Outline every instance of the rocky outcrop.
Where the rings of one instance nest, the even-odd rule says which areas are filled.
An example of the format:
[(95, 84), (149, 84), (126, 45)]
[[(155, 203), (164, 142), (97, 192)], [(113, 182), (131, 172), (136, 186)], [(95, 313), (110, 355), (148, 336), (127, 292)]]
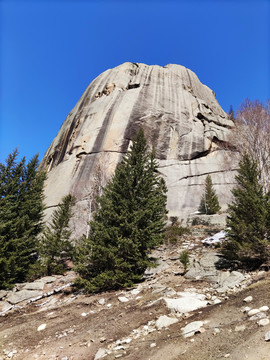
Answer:
[(104, 183), (113, 172), (116, 165), (127, 150), (132, 138), (140, 127), (144, 128), (149, 144), (155, 148), (160, 165), (160, 171), (165, 177), (168, 188), (168, 207), (170, 214), (182, 217), (197, 210), (205, 178), (210, 173), (223, 209), (230, 197), (229, 188), (233, 182), (235, 166), (228, 139), (233, 123), (219, 105), (212, 90), (201, 83), (195, 73), (183, 66), (170, 64), (164, 67), (133, 63), (125, 63), (115, 68), (105, 71), (91, 83), (64, 122), (59, 132), (43, 158), (41, 166), (49, 172), (45, 191), (48, 207), (54, 207), (66, 193), (72, 193), (77, 199), (77, 210), (76, 229), (86, 226), (89, 198), (94, 180), (99, 172), (99, 181)]

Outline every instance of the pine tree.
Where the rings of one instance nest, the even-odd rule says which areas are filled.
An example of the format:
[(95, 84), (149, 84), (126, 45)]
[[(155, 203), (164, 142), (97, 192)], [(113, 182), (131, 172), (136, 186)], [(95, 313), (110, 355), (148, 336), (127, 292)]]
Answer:
[(268, 196), (264, 195), (263, 187), (260, 183), (260, 174), (257, 164), (246, 152), (240, 160), (238, 174), (236, 177), (237, 186), (232, 191), (234, 198), (233, 202), (229, 206), (229, 215), (227, 219), (228, 233), (228, 241), (224, 246), (223, 252), (229, 258), (238, 261), (248, 268), (255, 268), (264, 262), (269, 255), (269, 236), (268, 219), (269, 201)]
[(41, 237), (40, 244), (41, 270), (45, 275), (50, 275), (58, 273), (61, 273), (66, 269), (62, 261), (73, 257), (73, 247), (70, 239), (72, 232), (69, 227), (69, 222), (72, 215), (72, 208), (74, 204), (75, 199), (70, 195), (65, 196), (54, 211), (52, 215), (52, 223), (46, 226)]
[(151, 262), (148, 257), (149, 252), (163, 241), (163, 232), (166, 209), (166, 187), (165, 182), (159, 174), (157, 169), (158, 165), (153, 151), (149, 153), (142, 128), (133, 140), (131, 148), (117, 168), (113, 177), (104, 189), (102, 195), (98, 200), (99, 206), (90, 225), (91, 229), (89, 239), (84, 238), (80, 247), (77, 264), (77, 268), (82, 278), (79, 282), (90, 292), (127, 287), (141, 279), (142, 275), (147, 267)]
[(207, 175), (205, 182), (205, 186), (201, 201), (199, 208), (199, 210), (201, 213), (210, 215), (215, 214), (220, 210), (220, 207), (217, 195), (213, 186), (212, 180), (210, 175)]
[(42, 228), (43, 210), (44, 210), (43, 201), (43, 186), (45, 178), (45, 173), (38, 171), (38, 156), (33, 157), (27, 165), (24, 157), (21, 161), (17, 161), (18, 151), (16, 150), (6, 159), (6, 165), (1, 164), (0, 169), (0, 288), (5, 288), (10, 287), (16, 282), (21, 282), (25, 280), (31, 266), (37, 260), (38, 236)]

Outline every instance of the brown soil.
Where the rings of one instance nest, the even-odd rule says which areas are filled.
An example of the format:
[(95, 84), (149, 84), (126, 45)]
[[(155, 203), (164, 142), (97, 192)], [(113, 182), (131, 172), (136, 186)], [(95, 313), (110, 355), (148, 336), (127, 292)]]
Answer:
[[(0, 359), (23, 359), (27, 360), (38, 359), (93, 360), (99, 348), (110, 349), (117, 339), (131, 338), (130, 342), (118, 351), (109, 353), (104, 359), (109, 360), (120, 358), (131, 360), (204, 360), (228, 358), (234, 360), (270, 360), (270, 343), (264, 340), (264, 334), (270, 330), (270, 324), (265, 326), (259, 326), (256, 321), (251, 321), (241, 309), (246, 305), (256, 308), (266, 305), (270, 307), (270, 273), (266, 272), (253, 275), (254, 283), (244, 290), (235, 295), (230, 295), (228, 299), (217, 305), (212, 305), (196, 311), (186, 318), (179, 318), (179, 322), (172, 325), (167, 328), (146, 333), (136, 339), (132, 330), (142, 328), (150, 321), (157, 320), (159, 316), (169, 314), (161, 293), (153, 291), (155, 285), (170, 287), (177, 291), (193, 288), (201, 289), (210, 286), (206, 282), (185, 280), (181, 273), (182, 269), (179, 260), (174, 260), (168, 268), (144, 282), (141, 286), (141, 292), (136, 296), (131, 297), (129, 302), (120, 302), (117, 297), (130, 294), (127, 292), (110, 292), (91, 296), (69, 293), (54, 295), (47, 299), (42, 299), (19, 309), (15, 309), (0, 317)], [(181, 330), (186, 324), (196, 320), (208, 320), (204, 327), (205, 331), (189, 338), (183, 338)], [(250, 304), (244, 304), (243, 299), (249, 295), (253, 295), (253, 300)], [(245, 325), (245, 330), (236, 332), (235, 327), (239, 325)], [(41, 331), (36, 330), (41, 324), (46, 324), (46, 328)], [(101, 298), (105, 298), (105, 304), (98, 303)], [(12, 355), (8, 356), (12, 350), (17, 350)]]

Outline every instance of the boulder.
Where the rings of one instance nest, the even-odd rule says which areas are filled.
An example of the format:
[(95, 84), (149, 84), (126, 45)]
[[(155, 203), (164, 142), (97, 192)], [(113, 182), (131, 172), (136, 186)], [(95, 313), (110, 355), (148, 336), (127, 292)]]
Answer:
[(5, 312), (11, 308), (12, 308), (12, 305), (6, 301), (0, 301), (0, 313)]
[(26, 283), (25, 286), (24, 285), (23, 289), (30, 290), (43, 290), (45, 285), (43, 281), (34, 281), (36, 282)]
[(7, 298), (7, 300), (9, 303), (14, 305), (23, 301), (38, 297), (42, 295), (42, 291), (32, 290), (34, 291), (28, 290), (20, 290), (22, 291), (15, 292), (10, 294)]
[(206, 307), (208, 303), (205, 299), (204, 301), (204, 295), (200, 294), (192, 293), (186, 293), (185, 295), (181, 295), (181, 297), (175, 298), (164, 298), (165, 301), (169, 309), (180, 313), (188, 313), (203, 307)]
[(194, 72), (181, 65), (151, 66), (135, 63), (125, 63), (99, 75), (88, 87), (74, 108), (70, 113), (46, 153), (40, 166), (48, 172), (45, 191), (48, 216), (65, 195), (70, 193), (77, 198), (77, 208), (74, 212), (77, 235), (86, 231), (90, 198), (97, 172), (102, 173), (100, 185), (104, 185), (127, 150), (133, 137), (141, 126), (143, 127), (149, 144), (154, 147), (159, 161), (159, 169), (166, 181), (168, 189), (168, 208), (171, 215), (183, 218), (197, 210), (207, 174), (211, 175), (222, 209), (226, 207), (231, 198), (230, 189), (233, 185), (236, 168), (236, 155), (229, 142), (231, 129), (235, 126), (217, 102), (214, 92), (200, 81)]
[(217, 269), (217, 265), (221, 262), (222, 257), (216, 253), (211, 252), (207, 252), (200, 258), (197, 257), (191, 258), (190, 265), (186, 274), (185, 275), (186, 279), (199, 280), (204, 279), (209, 281), (215, 283), (219, 280), (219, 273)]
[(0, 290), (0, 300), (2, 300), (8, 293), (8, 292), (4, 290)]
[(179, 321), (177, 318), (173, 317), (169, 317), (165, 315), (161, 315), (156, 322), (156, 326), (158, 330), (165, 327), (165, 328)]
[(183, 328), (182, 329), (182, 333), (185, 338), (193, 336), (195, 333), (200, 332), (200, 330), (202, 327), (204, 323), (203, 321), (195, 321), (188, 324)]

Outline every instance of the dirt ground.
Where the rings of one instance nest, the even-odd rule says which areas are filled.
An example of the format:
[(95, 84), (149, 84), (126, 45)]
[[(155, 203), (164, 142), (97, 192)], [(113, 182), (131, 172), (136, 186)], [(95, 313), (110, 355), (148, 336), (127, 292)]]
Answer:
[[(243, 311), (243, 307), (248, 306), (254, 309), (267, 305), (270, 309), (270, 272), (260, 272), (253, 274), (251, 284), (239, 293), (221, 297), (223, 302), (198, 309), (187, 316), (171, 313), (164, 300), (164, 295), (171, 291), (176, 292), (195, 289), (199, 294), (209, 288), (209, 282), (189, 280), (184, 277), (179, 259), (179, 249), (171, 249), (165, 246), (156, 251), (166, 263), (166, 267), (140, 284), (133, 291), (116, 291), (93, 295), (76, 294), (68, 287), (64, 293), (59, 293), (9, 311), (0, 317), (0, 360), (7, 359), (30, 360), (38, 359), (45, 360), (94, 360), (98, 351), (107, 350), (106, 355), (101, 359), (110, 360), (120, 358), (131, 360), (214, 360), (222, 359), (241, 360), (270, 360), (270, 343), (264, 340), (265, 333), (270, 331), (270, 324), (261, 327)], [(197, 320), (204, 321), (202, 332), (190, 337), (184, 338), (181, 329), (189, 323)], [(177, 318), (178, 322), (159, 330), (153, 325), (161, 315), (168, 315)], [(251, 294), (253, 301), (246, 305), (242, 300)], [(129, 298), (126, 302), (120, 301), (119, 296)], [(241, 331), (236, 331), (236, 326), (245, 326)], [(270, 317), (270, 310), (266, 316)]]
[[(118, 301), (119, 292), (114, 292), (98, 295), (89, 296), (69, 294), (58, 295), (58, 300), (62, 300), (62, 306), (53, 307), (53, 304), (44, 310), (39, 302), (31, 304), (22, 309), (18, 309), (2, 317), (0, 326), (1, 356), (5, 358), (24, 359), (30, 360), (35, 359), (80, 359), (89, 360), (94, 359), (95, 355), (99, 348), (105, 348), (118, 339), (127, 337), (136, 329), (161, 315), (168, 314), (168, 310), (163, 299), (156, 302), (153, 294), (144, 289), (141, 298), (122, 303)], [(269, 273), (264, 273), (260, 280), (235, 296), (231, 296), (220, 304), (210, 306), (196, 311), (188, 318), (183, 319), (165, 329), (149, 333), (142, 337), (132, 340), (127, 348), (117, 354), (109, 354), (105, 358), (110, 360), (120, 357), (131, 360), (160, 360), (165, 358), (169, 360), (204, 360), (228, 358), (235, 360), (270, 360), (270, 342), (264, 342), (264, 334), (270, 330), (270, 325), (260, 327), (255, 321), (250, 321), (247, 315), (242, 312), (244, 298), (249, 295), (253, 297), (252, 308), (256, 308), (266, 305), (270, 306), (270, 278)], [(197, 320), (208, 320), (204, 327), (205, 331), (189, 338), (183, 338), (181, 328), (189, 322)], [(238, 332), (234, 331), (237, 325), (245, 325), (245, 330)], [(105, 298), (110, 307), (102, 305), (97, 300)], [(36, 330), (41, 324), (46, 324), (46, 328), (41, 331)], [(8, 357), (13, 350), (17, 350), (9, 357)], [(183, 280), (183, 286), (188, 284)]]

